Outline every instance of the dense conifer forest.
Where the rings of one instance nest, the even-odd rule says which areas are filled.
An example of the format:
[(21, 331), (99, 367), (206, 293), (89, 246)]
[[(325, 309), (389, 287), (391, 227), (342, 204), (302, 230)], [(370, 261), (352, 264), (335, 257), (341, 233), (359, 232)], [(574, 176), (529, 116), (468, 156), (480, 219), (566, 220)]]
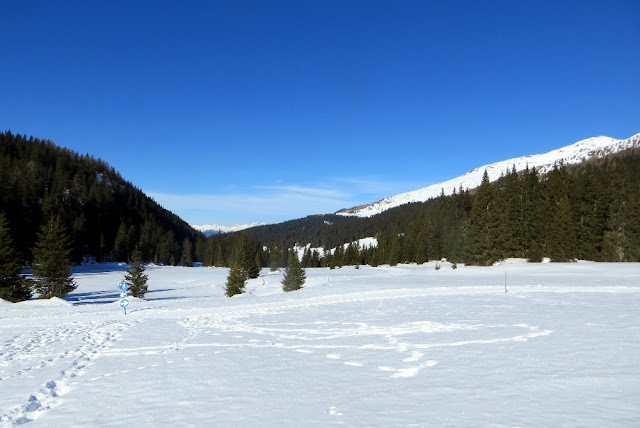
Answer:
[(110, 261), (128, 261), (132, 252), (137, 248), (141, 251), (144, 260), (169, 264), (190, 263), (194, 257), (193, 252), (197, 243), (205, 238), (177, 216), (162, 207), (122, 177), (105, 162), (57, 146), (49, 141), (3, 132), (0, 136), (0, 212), (4, 214), (18, 258), (23, 262), (31, 262), (39, 228), (52, 217), (59, 217), (68, 236), (72, 260), (77, 263), (83, 260)]
[[(260, 267), (287, 267), (291, 249), (295, 244), (327, 249), (338, 248), (334, 253), (307, 250), (302, 259), (303, 267), (392, 264), (444, 259), (470, 264), (487, 265), (508, 257), (518, 257), (536, 261), (548, 256), (554, 261), (586, 260), (623, 262), (640, 260), (640, 149), (632, 149), (575, 166), (558, 165), (551, 173), (541, 176), (533, 169), (520, 172), (506, 171), (501, 179), (492, 183), (485, 179), (479, 188), (391, 209), (371, 218), (346, 217), (332, 214), (311, 216), (274, 225), (259, 226), (239, 233), (214, 235), (206, 239), (177, 216), (162, 207), (122, 177), (105, 162), (56, 146), (53, 142), (0, 132), (0, 209), (17, 259), (24, 264), (32, 261), (39, 230), (51, 218), (59, 218), (67, 234), (72, 261), (129, 261), (136, 248), (146, 262), (191, 265), (198, 260), (207, 266), (236, 266), (246, 278), (258, 277)], [(377, 248), (361, 248), (354, 244), (342, 246), (365, 237), (377, 237)]]
[[(489, 265), (501, 259), (512, 257), (525, 258), (535, 262), (547, 256), (553, 261), (587, 260), (624, 262), (640, 260), (640, 149), (631, 149), (607, 157), (572, 166), (557, 165), (551, 173), (541, 176), (533, 169), (522, 172), (506, 171), (502, 178), (491, 184), (486, 177), (481, 186), (473, 191), (461, 191), (422, 203), (405, 205), (369, 218), (343, 217), (334, 215), (312, 216), (279, 224), (247, 229), (247, 233), (265, 242), (278, 260), (282, 259), (280, 248), (292, 247), (295, 243), (328, 249), (338, 247), (335, 253), (325, 257), (308, 250), (303, 259), (304, 267), (415, 262), (444, 259), (478, 265)], [(368, 236), (378, 237), (378, 248), (360, 248), (351, 244), (345, 249), (340, 245)]]

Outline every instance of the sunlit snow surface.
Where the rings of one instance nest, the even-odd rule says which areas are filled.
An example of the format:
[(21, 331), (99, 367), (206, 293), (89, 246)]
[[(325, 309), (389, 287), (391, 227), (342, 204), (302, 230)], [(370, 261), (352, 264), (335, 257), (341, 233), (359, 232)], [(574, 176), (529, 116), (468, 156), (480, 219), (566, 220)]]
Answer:
[[(133, 299), (126, 315), (119, 306), (118, 283), (123, 279), (123, 266), (100, 266), (80, 269), (75, 276), (80, 287), (65, 300), (33, 301), (13, 305), (0, 300), (0, 426), (154, 426), (346, 426), (350, 427), (463, 426), (640, 426), (640, 264), (508, 264), (487, 268), (460, 267), (454, 271), (446, 262), (436, 271), (433, 263), (421, 266), (308, 269), (306, 289), (286, 294), (280, 289), (281, 274), (263, 271), (263, 277), (248, 282), (248, 294), (229, 299), (223, 296), (227, 269), (148, 267), (150, 290), (145, 301)], [(509, 291), (504, 292), (505, 272)]]

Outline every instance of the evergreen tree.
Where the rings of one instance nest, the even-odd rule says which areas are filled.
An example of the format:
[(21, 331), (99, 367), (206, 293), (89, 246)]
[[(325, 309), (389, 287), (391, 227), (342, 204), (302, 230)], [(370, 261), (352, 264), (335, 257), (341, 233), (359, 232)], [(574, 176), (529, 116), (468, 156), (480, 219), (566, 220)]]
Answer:
[(254, 238), (250, 237), (243, 233), (236, 235), (237, 240), (235, 241), (232, 259), (238, 262), (245, 275), (246, 279), (258, 278), (261, 270), (261, 260), (259, 259), (260, 245), (258, 241)]
[(128, 233), (129, 229), (125, 223), (121, 222), (118, 229), (115, 240), (114, 247), (115, 257), (117, 261), (124, 261), (128, 260), (129, 256), (129, 235)]
[(279, 245), (274, 243), (269, 249), (269, 265), (270, 271), (274, 272), (280, 267), (280, 263), (282, 256), (282, 250)]
[(132, 296), (136, 297), (143, 298), (148, 289), (147, 280), (148, 282), (148, 277), (145, 273), (145, 268), (142, 257), (142, 253), (137, 249), (132, 252), (132, 253), (130, 266), (125, 276), (125, 280), (129, 285), (129, 290)]
[(22, 270), (15, 252), (7, 223), (4, 214), (0, 213), (0, 298), (12, 302), (27, 300), (31, 297), (31, 291), (26, 282), (20, 275)]
[(257, 272), (256, 278), (259, 277), (262, 269), (262, 260), (260, 251), (259, 251), (255, 253), (254, 260), (255, 264), (254, 262), (255, 269)]
[(628, 189), (628, 191), (619, 193), (610, 206), (607, 224), (607, 229), (604, 235), (604, 242), (602, 252), (604, 260), (619, 262), (636, 261), (640, 260), (640, 227), (640, 186), (636, 186), (635, 191)]
[(292, 291), (300, 289), (306, 280), (306, 274), (305, 270), (300, 263), (297, 255), (295, 252), (291, 252), (288, 265), (284, 273), (284, 277), (282, 281), (281, 281), (283, 289), (286, 292)]
[[(609, 200), (610, 195), (605, 186), (605, 180), (595, 175), (593, 165), (586, 165), (582, 180), (574, 180), (576, 189), (572, 191), (574, 202), (572, 204), (576, 226), (577, 257), (584, 260), (600, 260), (603, 244), (604, 232), (606, 228), (607, 208), (612, 204)], [(621, 194), (625, 194), (624, 190), (620, 188)]]
[(318, 251), (314, 249), (311, 258), (311, 263), (312, 267), (320, 267), (321, 263), (321, 260), (320, 255)]
[(341, 244), (336, 247), (336, 249), (334, 253), (335, 263), (338, 268), (342, 268), (344, 266), (345, 262), (345, 248), (343, 244)]
[(478, 190), (472, 206), (467, 239), (467, 253), (466, 260), (468, 264), (485, 265), (490, 265), (500, 258), (500, 249), (497, 247), (499, 239), (500, 229), (500, 212), (498, 208), (496, 191), (494, 187), (489, 181), (487, 172), (485, 171), (481, 184)]
[(68, 239), (59, 216), (51, 218), (47, 223), (43, 225), (38, 236), (39, 239), (33, 251), (34, 260), (31, 269), (35, 283), (35, 288), (40, 294), (40, 298), (63, 297), (77, 287), (73, 280), (71, 273), (70, 249), (68, 247)]
[(376, 247), (369, 249), (369, 257), (368, 264), (372, 267), (377, 267), (379, 264), (379, 249)]
[(560, 200), (557, 207), (556, 212), (548, 228), (548, 236), (547, 253), (552, 261), (561, 262), (566, 262), (575, 259), (576, 251), (576, 243), (574, 226), (569, 198), (565, 195)]
[(521, 234), (522, 244), (525, 252), (524, 256), (531, 262), (540, 262), (543, 256), (541, 243), (543, 238), (544, 222), (544, 207), (538, 173), (535, 168), (530, 169), (526, 168), (521, 178), (522, 212), (522, 227)]
[(345, 251), (344, 258), (344, 265), (354, 265), (358, 263), (360, 251), (359, 244), (356, 242), (350, 242)]
[(193, 250), (193, 246), (191, 241), (186, 236), (183, 241), (182, 249), (182, 253), (180, 263), (181, 266), (186, 266), (190, 267), (193, 266), (193, 255), (192, 257)]
[(242, 294), (247, 280), (246, 274), (240, 265), (238, 261), (234, 261), (227, 279), (226, 286), (226, 293), (227, 297), (231, 297), (238, 294)]

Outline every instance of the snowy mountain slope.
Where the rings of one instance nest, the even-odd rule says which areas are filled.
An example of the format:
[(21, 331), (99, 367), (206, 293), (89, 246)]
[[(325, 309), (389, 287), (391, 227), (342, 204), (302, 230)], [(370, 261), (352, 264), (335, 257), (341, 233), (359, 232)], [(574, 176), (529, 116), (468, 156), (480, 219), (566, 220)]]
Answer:
[(214, 234), (221, 233), (227, 233), (234, 232), (258, 226), (264, 225), (264, 223), (252, 223), (250, 224), (239, 224), (231, 226), (226, 226), (213, 224), (199, 225), (190, 225), (195, 229), (203, 233), (207, 236)]
[(516, 171), (521, 171), (527, 168), (535, 168), (542, 174), (546, 173), (553, 169), (554, 165), (561, 162), (567, 165), (580, 163), (592, 158), (599, 158), (634, 147), (640, 147), (640, 133), (627, 139), (619, 140), (604, 136), (595, 137), (583, 140), (571, 145), (542, 154), (525, 156), (506, 160), (477, 168), (463, 175), (444, 182), (431, 185), (421, 189), (396, 195), (371, 204), (338, 211), (336, 214), (347, 216), (369, 217), (398, 206), (414, 202), (423, 202), (439, 196), (443, 191), (445, 195), (450, 195), (461, 187), (466, 190), (475, 188), (480, 185), (484, 172), (487, 171), (490, 181), (495, 181), (506, 171), (515, 167)]

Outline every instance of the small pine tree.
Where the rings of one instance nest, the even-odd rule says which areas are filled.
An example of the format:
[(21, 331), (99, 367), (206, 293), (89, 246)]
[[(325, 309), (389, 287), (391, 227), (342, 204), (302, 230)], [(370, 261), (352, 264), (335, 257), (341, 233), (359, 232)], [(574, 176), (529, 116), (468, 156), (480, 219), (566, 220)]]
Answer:
[(231, 268), (226, 284), (226, 293), (227, 297), (231, 297), (235, 295), (243, 293), (247, 278), (245, 271), (241, 268), (240, 264), (236, 261)]
[(136, 297), (143, 298), (148, 289), (147, 280), (148, 282), (148, 277), (145, 273), (145, 267), (142, 258), (142, 253), (137, 249), (132, 253), (130, 266), (125, 276), (125, 280), (129, 285), (129, 290), (132, 296)]
[(38, 241), (33, 251), (34, 259), (30, 269), (34, 278), (35, 288), (40, 294), (40, 298), (63, 297), (77, 287), (71, 275), (71, 265), (70, 256), (71, 252), (68, 247), (68, 237), (65, 232), (64, 227), (59, 217), (56, 216), (51, 218), (47, 223), (43, 225), (38, 236)]
[(20, 276), (22, 269), (18, 262), (18, 258), (13, 247), (13, 242), (9, 233), (9, 228), (4, 216), (1, 212), (0, 215), (0, 298), (12, 302), (27, 300), (31, 297), (31, 291), (24, 279)]
[(282, 281), (283, 290), (286, 292), (292, 291), (300, 289), (305, 282), (306, 278), (306, 274), (305, 270), (301, 265), (299, 260), (295, 252), (291, 252), (288, 265), (285, 271), (283, 280)]

